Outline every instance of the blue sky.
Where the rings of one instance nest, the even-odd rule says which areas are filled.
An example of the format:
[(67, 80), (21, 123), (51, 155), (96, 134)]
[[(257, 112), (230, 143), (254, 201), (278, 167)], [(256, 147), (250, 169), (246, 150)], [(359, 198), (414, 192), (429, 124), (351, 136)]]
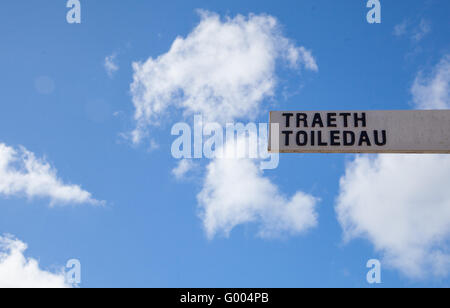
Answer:
[[(384, 254), (365, 238), (358, 238), (344, 244), (342, 228), (335, 211), (340, 179), (346, 171), (346, 164), (355, 158), (351, 155), (282, 155), (279, 168), (263, 173), (288, 197), (300, 190), (321, 199), (317, 204), (318, 226), (302, 234), (273, 239), (258, 238), (255, 224), (242, 224), (233, 229), (229, 237), (207, 238), (200, 218), (197, 196), (202, 189), (208, 159), (200, 160), (195, 171), (186, 179), (178, 182), (170, 171), (178, 164), (169, 151), (174, 138), (169, 132), (173, 124), (184, 119), (179, 110), (171, 110), (161, 126), (150, 129), (151, 138), (160, 146), (152, 149), (149, 138), (135, 145), (121, 136), (136, 128), (130, 84), (134, 81), (132, 63), (158, 57), (168, 52), (177, 36), (186, 37), (201, 21), (196, 9), (203, 9), (224, 16), (266, 14), (277, 18), (285, 37), (311, 51), (319, 68), (318, 72), (303, 70), (299, 73), (277, 66), (277, 87), (273, 98), (264, 100), (257, 121), (266, 122), (269, 115), (264, 110), (343, 110), (412, 109), (414, 105), (411, 89), (420, 71), (429, 76), (449, 51), (450, 26), (448, 19), (450, 5), (449, 1), (382, 1), (382, 24), (367, 24), (365, 1), (163, 1), (81, 1), (82, 24), (67, 24), (65, 1), (9, 1), (2, 1), (0, 15), (2, 46), (0, 50), (1, 83), (0, 142), (15, 148), (21, 145), (39, 157), (44, 157), (58, 172), (58, 176), (66, 183), (79, 185), (96, 199), (106, 201), (104, 206), (85, 204), (49, 207), (49, 198), (30, 198), (22, 194), (10, 196), (0, 195), (0, 234), (11, 234), (29, 245), (25, 255), (37, 259), (42, 269), (53, 270), (74, 258), (82, 263), (82, 287), (373, 287), (366, 282), (366, 261), (374, 258), (383, 259)], [(410, 277), (394, 266), (387, 265), (382, 272), (383, 287), (449, 286), (449, 276)], [(110, 78), (104, 68), (105, 57), (114, 55), (118, 69)], [(404, 31), (395, 33), (396, 26), (404, 24)], [(442, 241), (448, 243), (448, 230)], [(424, 37), (414, 38), (421, 30)]]

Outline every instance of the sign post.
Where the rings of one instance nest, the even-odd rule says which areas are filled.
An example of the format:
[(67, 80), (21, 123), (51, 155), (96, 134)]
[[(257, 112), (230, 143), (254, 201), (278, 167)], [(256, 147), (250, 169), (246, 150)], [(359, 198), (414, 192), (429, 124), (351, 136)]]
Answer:
[(278, 111), (270, 113), (269, 152), (276, 153), (409, 153), (450, 154), (450, 110), (412, 110), (408, 111)]

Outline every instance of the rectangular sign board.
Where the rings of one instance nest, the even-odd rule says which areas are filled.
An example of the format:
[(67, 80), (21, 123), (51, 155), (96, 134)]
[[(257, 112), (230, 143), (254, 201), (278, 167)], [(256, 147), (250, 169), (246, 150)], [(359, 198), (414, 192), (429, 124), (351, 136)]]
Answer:
[(450, 110), (409, 110), (407, 111), (276, 111), (270, 113), (269, 152), (274, 153), (434, 153), (439, 154), (450, 153)]

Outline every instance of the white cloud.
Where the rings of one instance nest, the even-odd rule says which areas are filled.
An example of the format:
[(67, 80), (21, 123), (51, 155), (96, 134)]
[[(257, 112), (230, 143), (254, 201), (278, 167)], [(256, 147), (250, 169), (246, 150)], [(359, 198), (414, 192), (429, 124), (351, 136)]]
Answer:
[(0, 236), (0, 288), (66, 288), (70, 286), (65, 283), (65, 278), (63, 270), (59, 273), (54, 273), (40, 269), (38, 260), (27, 258), (23, 255), (27, 248), (27, 245), (20, 241), (8, 235), (6, 236)]
[[(274, 95), (277, 83), (276, 68), (280, 62), (291, 69), (318, 71), (318, 66), (311, 52), (302, 46), (297, 46), (283, 35), (277, 20), (273, 17), (266, 15), (256, 15), (229, 17), (222, 19), (217, 14), (202, 11), (200, 24), (184, 38), (178, 36), (168, 52), (156, 58), (150, 58), (144, 62), (133, 63), (134, 80), (131, 86), (137, 127), (132, 136), (135, 143), (139, 142), (147, 135), (150, 126), (158, 125), (170, 108), (180, 109), (185, 117), (197, 113), (202, 114), (204, 122), (232, 122), (238, 119), (254, 119), (262, 109), (262, 101)], [(255, 161), (248, 159), (214, 159), (208, 166), (203, 188), (198, 195), (198, 200), (202, 218), (208, 238), (212, 238), (219, 233), (228, 236), (232, 229), (240, 224), (255, 223), (259, 225), (259, 236), (270, 237), (299, 234), (317, 225), (317, 216), (315, 209), (318, 199), (298, 191), (292, 198), (284, 197), (269, 179), (264, 178)], [(193, 168), (192, 162), (183, 160), (172, 172), (176, 177), (180, 178)]]
[[(448, 276), (450, 269), (450, 251), (448, 246), (450, 238), (450, 190), (447, 185), (450, 181), (450, 157), (446, 155), (379, 155), (374, 157), (366, 156), (358, 156), (348, 164), (346, 171), (340, 182), (340, 192), (336, 206), (336, 211), (347, 240), (359, 237), (364, 237), (371, 241), (376, 249), (383, 254), (385, 263), (399, 270), (408, 277), (423, 278), (430, 276)], [(425, 78), (420, 73), (412, 89), (413, 100), (418, 108), (448, 108), (450, 104), (448, 90), (450, 81), (448, 55), (434, 69), (432, 76)]]
[(193, 169), (196, 165), (192, 160), (188, 159), (183, 159), (179, 161), (177, 167), (175, 167), (172, 171), (172, 173), (178, 181), (184, 178), (187, 173)]
[(0, 194), (7, 197), (24, 195), (29, 198), (50, 198), (51, 205), (62, 204), (76, 204), (87, 203), (95, 205), (104, 203), (93, 199), (90, 193), (83, 190), (77, 185), (66, 185), (58, 178), (56, 172), (45, 160), (36, 158), (34, 154), (21, 147), (17, 150), (4, 144), (0, 143)]
[(450, 55), (446, 55), (434, 69), (431, 76), (424, 76), (423, 72), (419, 73), (415, 80), (412, 88), (413, 100), (416, 106), (421, 109), (445, 109), (450, 108)]
[(106, 57), (104, 62), (104, 66), (107, 73), (110, 78), (112, 78), (115, 72), (119, 70), (119, 67), (117, 63), (116, 64), (116, 59), (117, 55), (116, 54), (112, 54), (112, 55)]
[(381, 155), (375, 157), (359, 156), (349, 164), (345, 175), (340, 181), (340, 193), (337, 206), (338, 217), (348, 239), (359, 237), (366, 237), (372, 242), (377, 250), (383, 252), (387, 263), (399, 269), (408, 276), (422, 276), (431, 270), (435, 274), (447, 275), (450, 263), (450, 252), (445, 245), (450, 235), (450, 190), (447, 185), (450, 181), (450, 160), (447, 156), (425, 155)]
[(276, 83), (275, 69), (277, 60), (282, 60), (292, 68), (303, 66), (307, 69), (317, 71), (318, 67), (311, 53), (303, 47), (298, 47), (282, 35), (277, 20), (269, 15), (252, 15), (245, 17), (240, 15), (222, 20), (218, 15), (202, 11), (201, 22), (186, 38), (178, 37), (168, 52), (156, 58), (150, 58), (144, 62), (133, 63), (134, 75), (131, 91), (136, 110), (135, 115), (137, 127), (133, 134), (133, 142), (139, 142), (147, 133), (148, 125), (159, 125), (159, 120), (169, 107), (179, 108), (187, 115), (200, 112), (208, 122), (227, 122), (239, 118), (254, 118), (258, 113), (261, 102), (274, 94)]
[(248, 159), (238, 159), (234, 158), (237, 149), (246, 145), (246, 138), (241, 137), (236, 144), (227, 144), (225, 150), (225, 158), (217, 158), (208, 165), (206, 178), (202, 190), (198, 195), (198, 200), (201, 212), (201, 216), (207, 236), (211, 239), (218, 234), (229, 236), (230, 232), (238, 225), (252, 223), (259, 225), (259, 237), (270, 238), (286, 235), (297, 235), (317, 226), (317, 214), (315, 210), (318, 199), (299, 191), (291, 198), (287, 198), (280, 193), (278, 187), (268, 179), (264, 177), (254, 160)]

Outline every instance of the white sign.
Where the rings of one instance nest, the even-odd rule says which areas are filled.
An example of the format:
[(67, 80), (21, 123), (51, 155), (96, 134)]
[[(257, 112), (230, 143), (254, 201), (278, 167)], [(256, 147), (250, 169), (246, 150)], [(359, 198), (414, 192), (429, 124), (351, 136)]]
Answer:
[(450, 153), (450, 110), (432, 110), (420, 111), (412, 110), (410, 111), (280, 111), (270, 113), (269, 152), (292, 153), (434, 153), (438, 154)]

